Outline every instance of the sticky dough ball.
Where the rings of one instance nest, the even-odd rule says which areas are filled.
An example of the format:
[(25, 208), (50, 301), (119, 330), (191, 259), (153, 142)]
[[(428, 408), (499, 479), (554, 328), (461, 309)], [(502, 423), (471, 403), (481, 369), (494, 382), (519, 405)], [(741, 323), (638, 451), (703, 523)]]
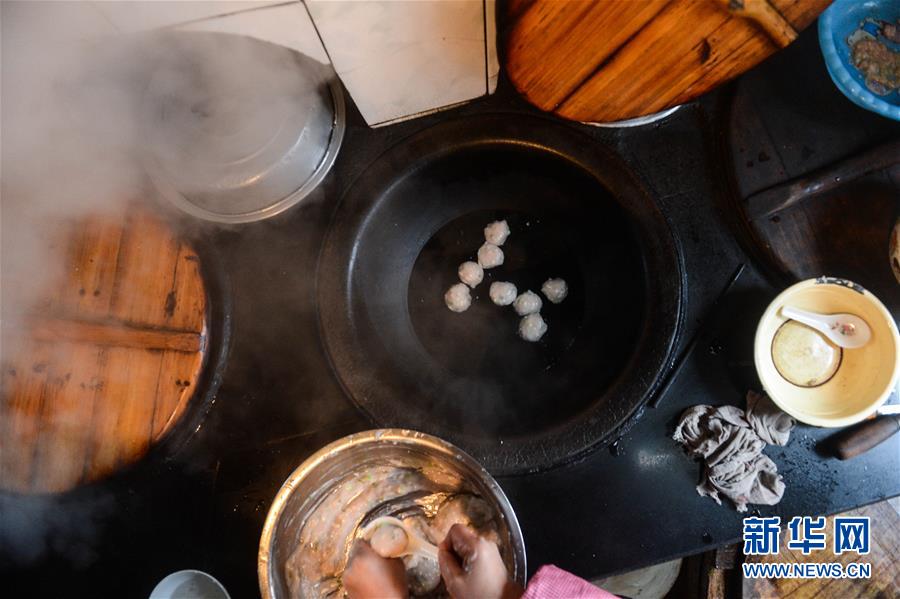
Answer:
[(513, 303), (517, 296), (517, 289), (514, 284), (507, 282), (493, 282), (490, 287), (489, 291), (489, 295), (494, 304), (501, 306), (506, 306)]
[(450, 310), (458, 313), (463, 312), (469, 308), (471, 304), (471, 295), (468, 287), (462, 283), (457, 283), (451, 287), (444, 295), (445, 303)]
[(439, 509), (429, 526), (427, 533), (428, 539), (437, 545), (446, 538), (451, 527), (456, 523), (474, 529), (479, 535), (497, 542), (496, 524), (494, 520), (494, 512), (490, 505), (482, 499), (473, 495), (463, 494), (446, 501)]
[(461, 264), (458, 269), (458, 275), (461, 281), (470, 287), (473, 288), (482, 282), (484, 274), (482, 267), (477, 263), (472, 261), (468, 261)]
[(478, 262), (481, 267), (485, 269), (493, 268), (502, 265), (504, 261), (504, 255), (502, 250), (496, 245), (486, 241), (479, 249), (477, 253)]
[(539, 312), (542, 306), (542, 301), (538, 295), (529, 290), (518, 296), (513, 303), (513, 307), (518, 315), (523, 316), (538, 312)]
[(560, 304), (567, 296), (568, 292), (568, 288), (565, 280), (558, 278), (551, 278), (544, 282), (541, 288), (541, 290), (545, 297), (553, 304)]
[(519, 324), (519, 334), (522, 339), (531, 342), (537, 342), (546, 333), (548, 326), (539, 313), (532, 313), (522, 318)]
[(496, 221), (491, 223), (484, 228), (484, 232), (485, 240), (490, 243), (499, 246), (503, 245), (510, 234), (510, 230), (506, 220)]
[(441, 575), (438, 562), (434, 559), (420, 554), (408, 556), (403, 558), (404, 566), (406, 570), (408, 586), (412, 596), (421, 596), (430, 594), (440, 585), (441, 579)]
[(400, 556), (406, 548), (409, 542), (406, 533), (401, 527), (389, 524), (385, 524), (377, 527), (369, 540), (372, 549), (381, 556), (387, 558), (391, 558)]

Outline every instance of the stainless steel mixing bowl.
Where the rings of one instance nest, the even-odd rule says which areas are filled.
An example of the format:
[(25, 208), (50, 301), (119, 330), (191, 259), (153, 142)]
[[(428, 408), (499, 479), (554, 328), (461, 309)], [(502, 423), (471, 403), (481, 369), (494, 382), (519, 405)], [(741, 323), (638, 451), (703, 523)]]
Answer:
[(413, 431), (397, 429), (380, 429), (350, 435), (327, 445), (307, 459), (290, 475), (277, 494), (269, 511), (261, 537), (258, 558), (258, 572), (261, 594), (264, 599), (283, 599), (290, 596), (286, 582), (284, 568), (286, 560), (295, 549), (305, 520), (331, 488), (348, 472), (383, 459), (399, 460), (411, 467), (427, 463), (436, 464), (457, 474), (491, 506), (497, 515), (498, 532), (504, 556), (511, 575), (516, 581), (524, 585), (526, 576), (526, 558), (524, 542), (514, 511), (498, 483), (472, 458), (454, 446), (436, 437)]

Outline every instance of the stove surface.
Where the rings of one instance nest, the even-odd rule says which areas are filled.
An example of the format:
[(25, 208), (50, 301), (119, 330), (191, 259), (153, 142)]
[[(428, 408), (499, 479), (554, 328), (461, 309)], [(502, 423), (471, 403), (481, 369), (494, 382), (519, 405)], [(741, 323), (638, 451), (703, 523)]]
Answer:
[[(338, 162), (320, 189), (297, 207), (273, 221), (205, 233), (226, 276), (232, 299), (232, 344), (216, 399), (204, 423), (178, 453), (142, 463), (108, 480), (60, 496), (32, 497), (0, 494), (0, 567), (6, 588), (18, 588), (21, 595), (145, 597), (164, 575), (186, 567), (207, 571), (221, 581), (234, 598), (257, 595), (256, 560), (259, 537), (270, 502), (287, 475), (314, 450), (347, 433), (372, 428), (338, 386), (322, 346), (315, 304), (315, 273), (322, 240), (340, 193), (380, 154), (405, 137), (448, 118), (488, 112), (532, 112), (503, 85), (499, 94), (457, 109), (381, 129), (369, 130), (354, 110)], [(720, 110), (728, 96), (727, 90), (685, 106), (660, 123), (640, 128), (617, 130), (586, 128), (596, 141), (620, 154), (653, 193), (679, 239), (686, 273), (686, 299), (682, 333), (662, 397), (611, 445), (570, 464), (535, 474), (499, 478), (518, 515), (525, 539), (530, 570), (551, 562), (589, 579), (705, 550), (740, 538), (742, 514), (695, 494), (701, 466), (686, 456), (670, 437), (680, 412), (697, 403), (742, 405), (746, 389), (759, 388), (752, 362), (752, 339), (757, 318), (779, 289), (763, 277), (731, 233), (727, 204), (729, 160), (721, 152)], [(781, 505), (759, 508), (759, 514), (789, 516), (833, 513), (900, 494), (900, 435), (852, 461), (842, 462), (818, 454), (817, 443), (831, 432), (798, 424), (788, 446), (767, 448), (788, 485)], [(813, 27), (778, 62), (819, 69), (821, 61), (811, 41)], [(768, 62), (753, 72), (755, 77), (772, 66)]]

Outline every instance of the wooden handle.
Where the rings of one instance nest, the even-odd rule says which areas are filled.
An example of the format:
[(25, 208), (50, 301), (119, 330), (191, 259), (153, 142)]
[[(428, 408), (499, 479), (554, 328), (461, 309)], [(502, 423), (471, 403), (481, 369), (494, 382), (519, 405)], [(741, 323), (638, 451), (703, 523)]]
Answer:
[(185, 352), (196, 352), (201, 350), (203, 341), (199, 333), (130, 326), (125, 326), (120, 323), (112, 324), (97, 322), (47, 318), (31, 320), (29, 332), (32, 338), (41, 341), (73, 341), (103, 345), (161, 350), (171, 350)]
[(798, 34), (795, 28), (766, 0), (720, 0), (726, 3), (730, 12), (735, 15), (751, 19), (757, 23), (766, 33), (773, 42), (781, 48), (786, 47), (796, 39)]
[(837, 456), (844, 461), (865, 452), (884, 441), (900, 430), (900, 416), (881, 416), (862, 423), (852, 428), (842, 432), (836, 440), (835, 445)]
[(746, 211), (750, 219), (754, 220), (769, 217), (787, 208), (820, 194), (876, 171), (891, 167), (900, 162), (900, 142), (894, 141), (886, 143), (854, 156), (829, 165), (810, 174), (766, 189), (753, 194), (746, 199)]
[(788, 21), (772, 6), (768, 0), (744, 0), (744, 6), (750, 18), (757, 22), (768, 35), (779, 47), (784, 48), (796, 40), (798, 33)]

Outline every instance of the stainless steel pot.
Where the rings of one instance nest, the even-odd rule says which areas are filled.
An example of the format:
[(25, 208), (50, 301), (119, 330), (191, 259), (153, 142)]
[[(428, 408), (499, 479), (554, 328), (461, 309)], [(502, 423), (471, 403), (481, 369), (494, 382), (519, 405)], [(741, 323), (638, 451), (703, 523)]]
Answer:
[(180, 32), (163, 38), (170, 44), (149, 80), (143, 99), (144, 166), (160, 195), (185, 212), (199, 218), (226, 224), (246, 223), (276, 216), (306, 198), (322, 181), (335, 161), (342, 141), (346, 120), (342, 89), (332, 68), (284, 47), (243, 36), (206, 32)]
[(261, 537), (258, 558), (258, 572), (261, 594), (264, 599), (282, 599), (290, 596), (285, 579), (284, 564), (295, 549), (305, 520), (331, 488), (348, 473), (373, 462), (385, 459), (400, 460), (411, 467), (436, 463), (440, 466), (457, 474), (490, 505), (498, 516), (498, 531), (505, 559), (511, 575), (518, 582), (524, 585), (526, 576), (526, 557), (523, 537), (512, 507), (498, 483), (472, 458), (454, 446), (436, 437), (413, 431), (397, 429), (379, 429), (347, 436), (326, 446), (304, 461), (288, 478), (277, 494), (269, 511)]

